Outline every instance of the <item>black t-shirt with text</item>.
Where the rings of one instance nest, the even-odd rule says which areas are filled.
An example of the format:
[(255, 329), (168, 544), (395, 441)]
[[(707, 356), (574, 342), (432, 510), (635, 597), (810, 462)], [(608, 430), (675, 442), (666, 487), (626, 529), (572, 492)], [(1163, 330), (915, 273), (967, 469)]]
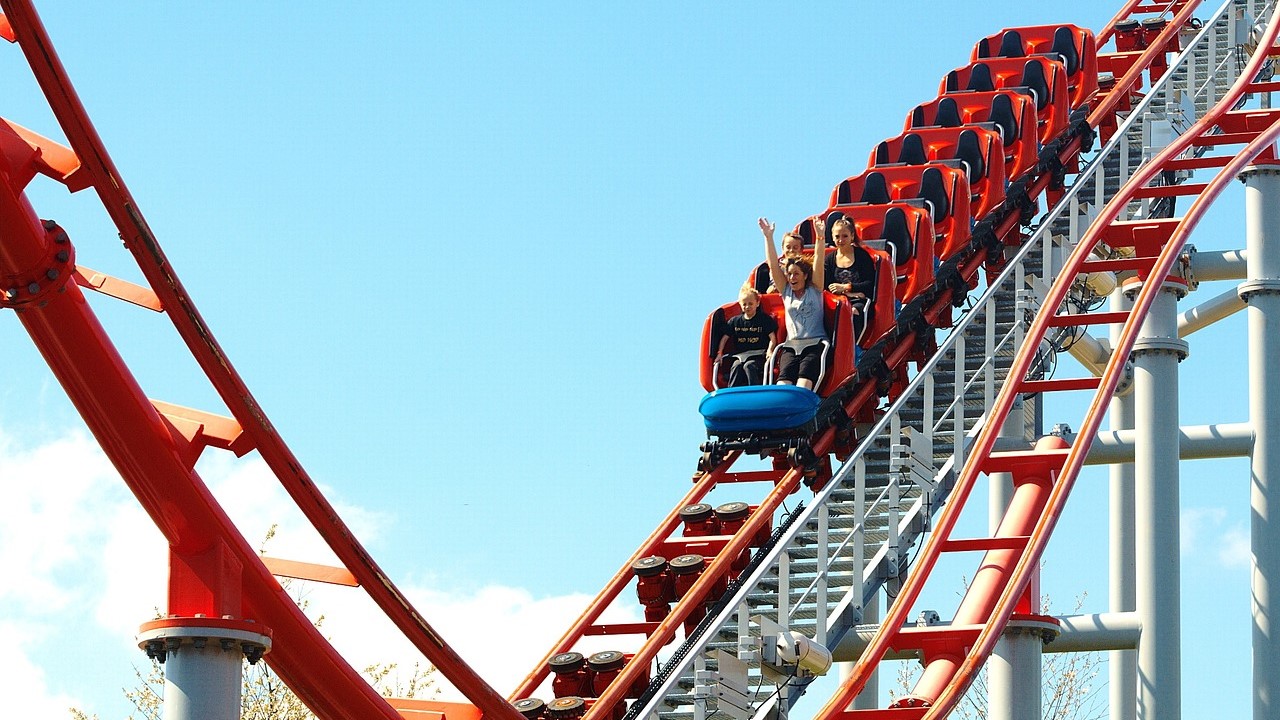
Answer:
[(740, 353), (754, 351), (762, 351), (768, 349), (769, 335), (777, 331), (777, 323), (768, 313), (758, 310), (753, 318), (748, 318), (744, 315), (738, 315), (729, 320), (729, 333), (734, 342), (733, 353)]

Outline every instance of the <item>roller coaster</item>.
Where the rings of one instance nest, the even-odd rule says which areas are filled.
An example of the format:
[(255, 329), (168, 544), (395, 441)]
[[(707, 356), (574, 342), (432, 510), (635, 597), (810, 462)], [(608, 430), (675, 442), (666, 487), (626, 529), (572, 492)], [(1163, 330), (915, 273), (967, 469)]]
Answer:
[[(2, 128), (6, 185), (0, 196), (0, 305), (13, 310), (123, 479), (169, 543), (168, 615), (142, 626), (139, 647), (166, 666), (171, 718), (235, 718), (242, 660), (267, 662), (320, 718), (708, 720), (786, 717), (836, 660), (847, 667), (815, 717), (935, 718), (949, 714), (984, 667), (989, 668), (993, 717), (1039, 718), (1040, 653), (1086, 647), (1124, 652), (1111, 669), (1116, 717), (1178, 716), (1177, 542), (1168, 543), (1168, 522), (1177, 527), (1177, 493), (1152, 478), (1176, 478), (1178, 458), (1194, 451), (1196, 432), (1177, 425), (1176, 370), (1190, 332), (1240, 309), (1249, 309), (1253, 406), (1245, 449), (1254, 467), (1254, 718), (1280, 718), (1280, 642), (1269, 621), (1271, 586), (1280, 578), (1280, 487), (1277, 420), (1280, 386), (1266, 376), (1280, 324), (1280, 260), (1263, 239), (1278, 228), (1280, 112), (1270, 108), (1280, 11), (1261, 1), (1130, 0), (1097, 32), (1065, 23), (994, 29), (940, 81), (937, 97), (906, 109), (903, 132), (870, 149), (866, 169), (853, 168), (794, 230), (811, 248), (829, 242), (820, 229), (846, 217), (873, 258), (876, 276), (859, 333), (847, 298), (823, 294), (830, 358), (811, 405), (777, 422), (773, 386), (727, 389), (715, 352), (738, 305), (713, 309), (704, 326), (698, 370), (710, 401), (754, 397), (707, 413), (708, 437), (691, 457), (692, 485), (521, 683), (504, 697), (467, 665), (366, 551), (287, 446), (199, 313), (101, 142), (30, 2), (1, 0), (0, 34), (23, 51), (65, 137), (65, 144), (6, 120)], [(1043, 612), (1038, 595), (1040, 561), (1083, 465), (1107, 457), (1128, 496), (1118, 510), (1137, 568), (1124, 578), (1133, 596), (1094, 629)], [(329, 643), (281, 587), (279, 575), (358, 586), (469, 702), (453, 703), (381, 697)], [(205, 449), (259, 454), (342, 564), (332, 569), (264, 558), (248, 544), (194, 470)], [(149, 400), (83, 297), (97, 292), (164, 313), (225, 407), (225, 414)], [(24, 190), (37, 175), (98, 196), (147, 283), (139, 286), (78, 264), (71, 231), (37, 215)], [(1187, 238), (1225, 187), (1239, 176), (1250, 194), (1247, 260), (1194, 251)], [(933, 572), (943, 558), (963, 553), (980, 557), (953, 618), (915, 614), (926, 586), (956, 582)], [(903, 657), (919, 660), (923, 673), (912, 691), (883, 707), (876, 677), (883, 662)], [(987, 536), (962, 537), (957, 524), (984, 483), (998, 508)], [(1046, 397), (1087, 397), (1083, 417), (1053, 435), (1041, 428)], [(1179, 318), (1175, 303), (1206, 280), (1244, 280), (1237, 289)], [(641, 607), (643, 622), (605, 623), (607, 610)], [(586, 639), (616, 637), (618, 650), (586, 653)], [(779, 296), (766, 292), (761, 307), (785, 326)], [(1209, 455), (1240, 439), (1206, 431)], [(713, 505), (717, 488), (732, 488), (741, 500)], [(1090, 336), (1092, 326), (1110, 329), (1106, 341)]]

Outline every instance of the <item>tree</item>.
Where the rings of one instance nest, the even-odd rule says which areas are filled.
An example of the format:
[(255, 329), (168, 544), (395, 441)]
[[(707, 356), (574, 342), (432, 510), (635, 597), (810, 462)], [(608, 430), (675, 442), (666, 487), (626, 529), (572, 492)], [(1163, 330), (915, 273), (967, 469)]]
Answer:
[[(1042, 657), (1042, 717), (1046, 720), (1098, 720), (1107, 716), (1108, 712), (1102, 690), (1106, 683), (1099, 678), (1106, 656), (1102, 652), (1050, 653)], [(985, 668), (970, 687), (953, 712), (953, 716), (967, 720), (985, 720), (988, 716), (988, 690)], [(896, 699), (909, 693), (919, 677), (919, 664), (912, 662), (902, 662), (898, 668), (897, 687), (890, 690), (891, 698)], [(1079, 612), (1088, 593), (1082, 593), (1077, 599), (1072, 612)], [(1043, 605), (1047, 615), (1050, 605), (1050, 598), (1043, 596)]]
[[(246, 661), (243, 671), (240, 720), (315, 720), (315, 716), (264, 662), (250, 664)], [(428, 699), (438, 697), (440, 692), (435, 675), (436, 667), (415, 662), (407, 678), (402, 677), (398, 663), (378, 663), (365, 667), (362, 672), (377, 691), (385, 697)], [(146, 674), (135, 665), (134, 670), (137, 680), (136, 686), (123, 692), (135, 710), (126, 720), (162, 720), (163, 708), (164, 665), (153, 659)], [(293, 596), (299, 607), (306, 612), (311, 602), (290, 578), (281, 579), (281, 586)], [(70, 708), (71, 720), (99, 720), (96, 715), (89, 715), (79, 709)], [(265, 554), (265, 546), (274, 537), (277, 527), (272, 525), (258, 551)], [(318, 628), (322, 628), (325, 618), (320, 614), (313, 623)], [(162, 617), (157, 608), (156, 617)]]
[[(243, 681), (240, 718), (244, 720), (314, 720), (316, 716), (296, 697), (264, 662), (246, 666)], [(396, 662), (366, 666), (363, 672), (373, 686), (385, 697), (422, 698), (436, 697), (440, 694), (434, 677), (435, 669), (429, 666), (425, 669), (416, 663), (407, 679), (400, 678)], [(163, 665), (153, 660), (149, 672), (145, 675), (135, 667), (138, 683), (133, 689), (125, 691), (125, 695), (136, 710), (126, 720), (161, 720), (163, 713), (162, 693), (164, 682)], [(72, 720), (97, 720), (97, 715), (91, 716), (73, 707), (71, 711)]]

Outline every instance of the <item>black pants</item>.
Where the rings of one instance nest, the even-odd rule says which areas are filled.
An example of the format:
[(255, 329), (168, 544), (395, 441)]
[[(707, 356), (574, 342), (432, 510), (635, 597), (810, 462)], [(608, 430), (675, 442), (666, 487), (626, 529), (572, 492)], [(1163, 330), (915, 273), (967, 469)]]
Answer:
[(818, 343), (802, 349), (798, 357), (793, 348), (784, 346), (779, 352), (777, 361), (779, 382), (785, 381), (795, 384), (801, 377), (816, 383), (820, 373), (825, 345)]
[(754, 353), (742, 353), (729, 356), (728, 387), (736, 387), (756, 385), (762, 384), (763, 367), (765, 359), (763, 351)]

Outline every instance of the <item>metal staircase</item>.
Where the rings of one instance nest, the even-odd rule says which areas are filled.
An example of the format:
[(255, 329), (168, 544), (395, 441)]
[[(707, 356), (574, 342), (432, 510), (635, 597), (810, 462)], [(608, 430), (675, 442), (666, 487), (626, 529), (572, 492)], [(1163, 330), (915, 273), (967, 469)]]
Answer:
[[(874, 425), (859, 428), (860, 445), (810, 503), (779, 519), (772, 544), (761, 550), (727, 597), (662, 667), (646, 696), (635, 702), (626, 717), (668, 720), (784, 716), (809, 684), (802, 671), (790, 670), (773, 653), (773, 636), (794, 630), (830, 649), (865, 620), (863, 610), (884, 586), (896, 584), (908, 571), (909, 551), (929, 528), (931, 516), (947, 499), (966, 451), (1004, 381), (1046, 285), (1100, 208), (1153, 152), (1211, 108), (1242, 68), (1233, 38), (1245, 38), (1264, 8), (1252, 0), (1228, 0), (1193, 34), (1183, 38), (1183, 52), (1169, 64), (1171, 68), (1122, 121), (1110, 142), (1088, 159), (1061, 202), (1040, 220), (1024, 243), (970, 305), (940, 347)], [(1022, 402), (1023, 421), (1005, 425), (1015, 431), (1003, 441), (1026, 446), (1039, 432), (1035, 395)], [(1144, 201), (1127, 208), (1127, 218), (1139, 219), (1160, 214), (1152, 202)], [(1045, 347), (1041, 370), (1049, 373), (1066, 342)], [(1092, 301), (1092, 294), (1081, 281), (1078, 302)]]

